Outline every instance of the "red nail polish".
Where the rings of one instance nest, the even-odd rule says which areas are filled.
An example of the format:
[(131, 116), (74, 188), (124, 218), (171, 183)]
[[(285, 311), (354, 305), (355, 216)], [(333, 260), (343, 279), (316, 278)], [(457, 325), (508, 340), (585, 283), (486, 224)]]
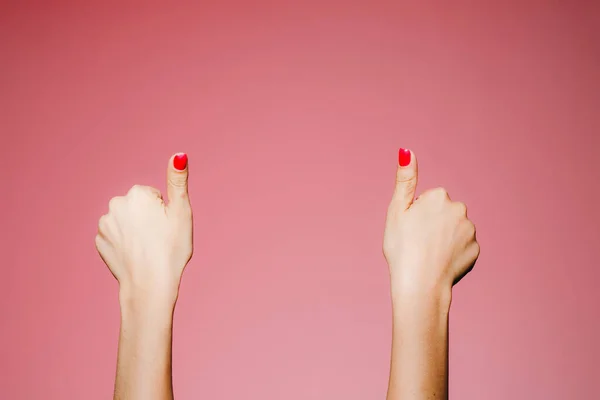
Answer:
[(399, 151), (398, 161), (400, 166), (404, 167), (409, 165), (411, 161), (411, 154), (410, 150), (402, 148), (400, 148)]
[(180, 154), (175, 155), (173, 162), (175, 170), (179, 170), (181, 171), (186, 169), (188, 159), (187, 158), (187, 154), (183, 153), (178, 153)]

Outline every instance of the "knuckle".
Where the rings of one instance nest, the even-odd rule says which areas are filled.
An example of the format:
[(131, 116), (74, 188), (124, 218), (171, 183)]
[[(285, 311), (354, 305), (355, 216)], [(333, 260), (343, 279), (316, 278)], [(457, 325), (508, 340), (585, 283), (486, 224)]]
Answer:
[(475, 258), (478, 258), (480, 254), (481, 249), (479, 243), (476, 241), (474, 244), (474, 248)]
[(466, 216), (467, 214), (467, 207), (465, 203), (461, 202), (454, 202), (454, 208), (455, 208), (458, 215), (462, 216)]
[(124, 199), (125, 198), (118, 196), (120, 197), (113, 197), (109, 202), (109, 211), (112, 212), (113, 212), (119, 208), (122, 203)]
[(102, 244), (102, 240), (101, 236), (97, 234), (95, 237), (95, 245), (97, 250), (100, 251), (101, 246)]
[(103, 232), (106, 231), (107, 226), (108, 222), (108, 216), (106, 215), (102, 215), (99, 220), (98, 223), (98, 228), (99, 232)]
[(127, 195), (130, 196), (136, 195), (144, 191), (143, 186), (141, 185), (136, 184), (131, 187), (128, 192)]
[(136, 184), (132, 188), (132, 189), (134, 192), (135, 193), (145, 194), (153, 192), (155, 190), (157, 190), (149, 186)]
[(135, 184), (137, 185), (132, 186), (127, 195), (129, 197), (140, 197), (144, 196), (151, 197), (161, 197), (160, 192), (159, 190), (149, 186), (141, 185)]
[(442, 187), (439, 187), (432, 190), (436, 198), (443, 200), (450, 198), (446, 189)]
[(442, 187), (436, 187), (438, 188), (431, 189), (423, 193), (422, 197), (439, 201), (441, 201), (449, 199), (449, 196), (446, 190)]
[(476, 234), (476, 228), (473, 222), (469, 220), (467, 220), (466, 223), (466, 229), (469, 235), (469, 236), (474, 238)]

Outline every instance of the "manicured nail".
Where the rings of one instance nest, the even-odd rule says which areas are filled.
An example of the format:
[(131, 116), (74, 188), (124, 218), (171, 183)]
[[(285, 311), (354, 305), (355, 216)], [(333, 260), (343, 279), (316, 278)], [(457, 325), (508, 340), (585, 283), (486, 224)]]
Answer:
[(181, 171), (186, 169), (188, 159), (187, 158), (187, 154), (183, 153), (178, 153), (174, 158), (173, 162), (174, 166), (175, 169)]
[(404, 167), (409, 165), (411, 161), (411, 154), (410, 150), (402, 148), (400, 148), (399, 151), (398, 161), (400, 166)]

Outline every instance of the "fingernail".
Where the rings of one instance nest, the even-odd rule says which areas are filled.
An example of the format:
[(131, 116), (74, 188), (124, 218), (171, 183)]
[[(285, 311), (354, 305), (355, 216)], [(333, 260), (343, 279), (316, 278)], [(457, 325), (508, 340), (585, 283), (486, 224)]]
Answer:
[(173, 164), (175, 169), (181, 171), (186, 169), (188, 159), (187, 158), (187, 154), (183, 153), (179, 153), (174, 157)]
[(411, 161), (411, 154), (410, 150), (402, 148), (400, 148), (399, 151), (398, 161), (400, 166), (404, 167), (409, 165)]

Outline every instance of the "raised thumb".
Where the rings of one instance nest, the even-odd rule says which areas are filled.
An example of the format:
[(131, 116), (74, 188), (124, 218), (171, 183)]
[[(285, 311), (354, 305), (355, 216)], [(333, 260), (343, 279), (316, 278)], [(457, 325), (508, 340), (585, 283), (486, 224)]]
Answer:
[(399, 151), (398, 164), (396, 176), (396, 184), (392, 200), (393, 207), (400, 212), (404, 211), (410, 207), (414, 199), (417, 184), (418, 174), (417, 161), (414, 153), (407, 149), (400, 148)]
[(167, 174), (167, 193), (169, 202), (168, 207), (185, 207), (189, 206), (188, 189), (188, 156), (184, 153), (177, 153), (170, 158)]

